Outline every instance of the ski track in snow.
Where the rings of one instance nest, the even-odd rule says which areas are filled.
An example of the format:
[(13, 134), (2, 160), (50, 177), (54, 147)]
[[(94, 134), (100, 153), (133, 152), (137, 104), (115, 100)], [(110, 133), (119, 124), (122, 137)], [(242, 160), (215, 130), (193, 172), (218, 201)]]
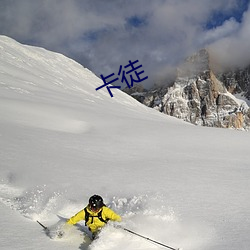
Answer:
[[(1, 102), (0, 113), (4, 113), (4, 109), (8, 108), (9, 112), (1, 118), (3, 121), (14, 122), (17, 124), (21, 124), (30, 127), (44, 129), (61, 132), (71, 133), (75, 134), (87, 132), (90, 128), (90, 126), (87, 122), (75, 119), (70, 117), (70, 115), (67, 117), (64, 110), (57, 108), (52, 109), (49, 105), (33, 104), (31, 107), (30, 103), (10, 101), (6, 100)], [(23, 110), (20, 113), (20, 107)]]

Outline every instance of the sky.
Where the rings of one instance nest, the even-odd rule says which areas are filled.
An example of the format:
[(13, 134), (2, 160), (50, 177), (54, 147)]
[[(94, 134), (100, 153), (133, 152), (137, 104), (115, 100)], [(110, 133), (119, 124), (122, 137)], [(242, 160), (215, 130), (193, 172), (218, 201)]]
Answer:
[(39, 46), (61, 53), (79, 62), (99, 76), (102, 74), (106, 76), (113, 73), (118, 74), (120, 64), (126, 66), (129, 60), (138, 60), (144, 71), (144, 75), (149, 78), (141, 83), (147, 88), (157, 82), (166, 81), (172, 71), (181, 61), (201, 48), (210, 48), (217, 61), (226, 65), (236, 64), (247, 65), (250, 61), (249, 53), (250, 47), (250, 17), (249, 0), (153, 0), (70, 0), (46, 0), (42, 1), (24, 0), (0, 0), (0, 34), (9, 36), (22, 43)]

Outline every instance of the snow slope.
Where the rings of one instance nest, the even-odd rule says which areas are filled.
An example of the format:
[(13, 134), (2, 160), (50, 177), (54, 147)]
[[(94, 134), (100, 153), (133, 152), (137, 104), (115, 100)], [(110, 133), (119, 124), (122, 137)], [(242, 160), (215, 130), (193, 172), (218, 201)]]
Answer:
[(38, 220), (53, 228), (59, 220), (58, 215), (67, 218), (79, 211), (87, 204), (89, 196), (96, 193), (102, 195), (107, 205), (113, 209), (123, 217), (122, 226), (172, 247), (180, 247), (186, 250), (209, 250), (216, 249), (225, 250), (250, 250), (250, 200), (250, 182), (249, 149), (250, 136), (248, 132), (197, 127), (167, 116), (146, 107), (137, 102), (133, 98), (118, 90), (113, 90), (114, 98), (110, 97), (106, 89), (94, 91), (103, 82), (87, 69), (62, 55), (39, 48), (22, 45), (7, 37), (0, 36), (0, 210), (2, 215), (0, 227), (0, 249), (67, 249), (98, 250), (111, 249), (132, 250), (141, 249), (146, 250), (163, 249), (157, 245), (109, 225), (102, 232), (99, 239), (91, 244), (84, 234), (85, 229), (82, 223), (69, 229), (63, 239), (50, 239), (36, 222)]

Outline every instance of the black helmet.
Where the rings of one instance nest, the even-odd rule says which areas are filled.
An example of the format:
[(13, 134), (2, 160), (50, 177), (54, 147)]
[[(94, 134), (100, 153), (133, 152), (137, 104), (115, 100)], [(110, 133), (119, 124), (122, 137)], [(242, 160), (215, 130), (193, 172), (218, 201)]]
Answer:
[(101, 196), (97, 195), (92, 195), (94, 196), (91, 196), (89, 200), (89, 204), (90, 208), (94, 210), (98, 210), (104, 206), (103, 200)]

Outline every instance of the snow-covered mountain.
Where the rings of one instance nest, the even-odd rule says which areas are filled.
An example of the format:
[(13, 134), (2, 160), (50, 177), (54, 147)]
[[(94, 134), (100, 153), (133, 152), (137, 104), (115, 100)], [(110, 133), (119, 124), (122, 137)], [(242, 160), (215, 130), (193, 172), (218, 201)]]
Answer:
[(62, 239), (49, 239), (36, 222), (37, 218), (52, 229), (59, 220), (58, 215), (67, 218), (79, 211), (87, 204), (89, 196), (96, 193), (102, 195), (106, 204), (122, 216), (123, 226), (145, 236), (175, 248), (180, 247), (186, 250), (210, 250), (214, 249), (227, 250), (248, 250), (250, 245), (249, 235), (250, 201), (249, 141), (250, 135), (242, 131), (215, 129), (194, 126), (146, 107), (119, 90), (115, 90), (113, 99), (106, 89), (94, 90), (103, 82), (91, 72), (70, 59), (58, 54), (39, 48), (22, 45), (8, 37), (0, 36), (0, 202), (1, 220), (0, 249), (44, 249), (121, 250), (142, 249), (146, 250), (163, 249), (160, 246), (122, 230), (109, 225), (102, 231), (99, 238), (92, 244), (84, 234), (84, 222), (68, 230)]
[(216, 74), (219, 80), (224, 83), (228, 91), (231, 93), (240, 95), (241, 99), (243, 97), (245, 97), (248, 103), (250, 103), (250, 66), (246, 66), (248, 67), (226, 70), (223, 73), (219, 72)]
[(249, 68), (243, 70), (229, 71), (223, 73), (214, 71), (208, 50), (204, 49), (188, 58), (177, 70), (177, 76), (174, 82), (170, 87), (168, 86), (155, 87), (148, 91), (139, 91), (135, 87), (134, 91), (129, 93), (138, 100), (148, 106), (156, 109), (164, 113), (181, 119), (194, 124), (212, 127), (217, 127), (243, 129), (249, 129), (250, 125), (250, 109), (247, 103), (250, 102), (248, 99), (250, 86), (249, 75)]

